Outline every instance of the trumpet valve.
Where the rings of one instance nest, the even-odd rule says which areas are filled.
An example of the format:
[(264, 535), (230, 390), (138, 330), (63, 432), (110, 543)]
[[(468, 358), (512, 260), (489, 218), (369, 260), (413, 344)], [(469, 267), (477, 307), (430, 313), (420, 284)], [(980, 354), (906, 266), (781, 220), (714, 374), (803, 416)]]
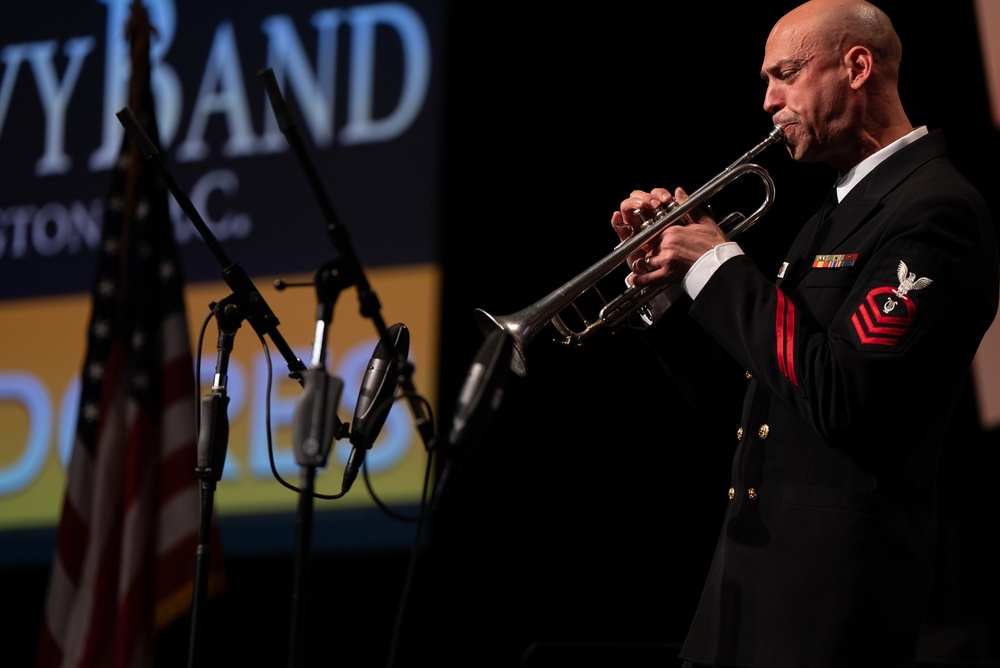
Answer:
[(647, 227), (661, 219), (666, 214), (677, 208), (680, 204), (674, 198), (664, 206), (654, 209), (642, 208), (633, 210), (633, 214), (639, 217), (643, 222), (643, 227)]
[(653, 222), (656, 218), (659, 210), (654, 210), (642, 208), (640, 209), (634, 209), (632, 213), (642, 220), (644, 225)]

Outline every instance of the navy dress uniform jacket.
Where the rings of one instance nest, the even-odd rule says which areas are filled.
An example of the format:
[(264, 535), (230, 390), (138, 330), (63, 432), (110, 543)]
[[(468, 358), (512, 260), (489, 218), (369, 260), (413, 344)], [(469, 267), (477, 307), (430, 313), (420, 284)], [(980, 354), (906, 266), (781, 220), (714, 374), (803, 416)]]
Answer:
[(772, 668), (844, 668), (912, 666), (929, 592), (936, 540), (936, 477), (938, 456), (953, 409), (978, 347), (997, 311), (1000, 274), (992, 220), (982, 197), (951, 165), (942, 133), (934, 131), (893, 154), (870, 173), (832, 211), (821, 247), (812, 246), (820, 214), (808, 220), (791, 246), (782, 279), (766, 277), (747, 255), (723, 263), (694, 301), (684, 298), (643, 334), (689, 398), (713, 410), (723, 401), (718, 377), (706, 371), (707, 361), (716, 357), (708, 345), (719, 344), (739, 372), (743, 405), (731, 475), (730, 500), (702, 595), (680, 656), (699, 664)]

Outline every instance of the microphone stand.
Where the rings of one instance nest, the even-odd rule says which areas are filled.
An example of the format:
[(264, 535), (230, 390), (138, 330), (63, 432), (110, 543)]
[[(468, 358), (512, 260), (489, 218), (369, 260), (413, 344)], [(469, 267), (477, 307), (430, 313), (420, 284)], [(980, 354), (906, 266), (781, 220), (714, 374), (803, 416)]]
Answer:
[[(279, 127), (299, 160), (307, 179), (326, 221), (327, 232), (333, 245), (342, 255), (342, 270), (348, 285), (356, 285), (360, 306), (360, 314), (373, 322), (380, 340), (387, 338), (388, 327), (381, 313), (380, 301), (368, 282), (359, 258), (353, 247), (348, 232), (339, 221), (316, 170), (302, 141), (278, 85), (272, 69), (266, 68), (258, 73), (264, 84)], [(428, 452), (434, 450), (435, 438), (433, 422), (416, 392), (412, 379), (413, 367), (406, 358), (398, 360), (400, 372), (399, 383), (404, 395), (408, 399), (416, 427)]]
[(325, 367), (327, 337), (337, 296), (345, 286), (341, 281), (343, 277), (335, 263), (329, 263), (318, 269), (314, 281), (317, 293), (317, 319), (310, 367), (305, 375), (305, 389), (297, 407), (293, 427), (293, 446), (297, 463), (300, 467), (300, 492), (297, 512), (295, 561), (294, 565), (289, 663), (290, 668), (300, 666), (300, 647), (304, 638), (304, 620), (308, 602), (306, 597), (309, 574), (309, 555), (311, 550), (314, 482), (316, 470), (325, 466), (334, 440), (346, 435), (347, 425), (339, 420), (336, 413), (343, 387), (343, 381), (328, 374)]
[(227, 393), (228, 373), (228, 362), (237, 330), (241, 325), (237, 305), (230, 303), (212, 305), (219, 331), (216, 370), (211, 391), (203, 396), (201, 406), (201, 421), (198, 437), (196, 474), (201, 481), (200, 489), (201, 509), (198, 545), (196, 555), (194, 590), (188, 664), (192, 668), (198, 665), (203, 647), (204, 620), (202, 614), (203, 603), (207, 598), (207, 590), (209, 577), (211, 524), (216, 486), (222, 475), (228, 444), (229, 425), (227, 411), (229, 400)]
[[(340, 270), (345, 281), (342, 287), (356, 286), (362, 316), (370, 319), (374, 325), (380, 341), (392, 339), (382, 315), (380, 301), (368, 282), (359, 258), (353, 247), (347, 230), (341, 225), (291, 116), (272, 69), (267, 68), (259, 71), (258, 75), (263, 82), (279, 127), (299, 161), (326, 221), (326, 229), (332, 244), (342, 254)], [(432, 417), (416, 391), (412, 379), (413, 367), (408, 358), (408, 352), (398, 355), (396, 367), (398, 371), (398, 385), (407, 399), (414, 419), (414, 425), (420, 435), (426, 452), (432, 454), (436, 446), (436, 439)], [(413, 547), (413, 560), (416, 554), (424, 520), (423, 503), (421, 503), (421, 511), (418, 519), (417, 538)], [(394, 659), (397, 628), (389, 652), (388, 665), (392, 666)], [(402, 612), (406, 605), (405, 596), (398, 609), (396, 627), (401, 623)], [(411, 560), (410, 569), (411, 574), (415, 564)]]
[(229, 354), (242, 320), (246, 319), (261, 337), (267, 335), (285, 358), (292, 377), (302, 383), (306, 366), (295, 355), (277, 328), (279, 321), (242, 267), (230, 260), (195, 207), (168, 170), (155, 146), (130, 108), (126, 106), (115, 114), (144, 158), (156, 171), (182, 209), (195, 226), (222, 267), (222, 277), (234, 292), (213, 308), (219, 329), (218, 358), (212, 391), (203, 398), (202, 409), (204, 414), (199, 435), (196, 473), (201, 480), (202, 515), (197, 551), (192, 607), (192, 621), (188, 665), (194, 668), (200, 663), (204, 622), (201, 612), (206, 598), (210, 558), (209, 540), (215, 487), (222, 474), (228, 443), (228, 418), (224, 410), (229, 406), (226, 391)]

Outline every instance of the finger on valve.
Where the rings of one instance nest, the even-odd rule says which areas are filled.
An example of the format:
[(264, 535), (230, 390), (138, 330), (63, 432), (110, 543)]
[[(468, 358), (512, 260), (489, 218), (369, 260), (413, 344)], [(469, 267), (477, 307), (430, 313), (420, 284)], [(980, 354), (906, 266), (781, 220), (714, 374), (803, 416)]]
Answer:
[(621, 213), (617, 212), (612, 219), (612, 225), (622, 242), (630, 238), (635, 232), (635, 228), (627, 222), (625, 220)]

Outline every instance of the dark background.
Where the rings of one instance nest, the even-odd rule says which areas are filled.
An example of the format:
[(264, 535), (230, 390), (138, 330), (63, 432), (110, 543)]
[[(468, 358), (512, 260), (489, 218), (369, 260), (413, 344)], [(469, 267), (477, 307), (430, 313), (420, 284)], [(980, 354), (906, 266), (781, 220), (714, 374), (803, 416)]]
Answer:
[[(426, 525), (415, 563), (404, 549), (313, 555), (300, 665), (386, 666), (393, 646), (396, 666), (672, 665), (695, 605), (724, 508), (739, 407), (719, 406), (718, 415), (704, 419), (681, 400), (636, 340), (623, 331), (576, 351), (553, 345), (542, 334), (529, 350), (527, 378), (510, 377), (500, 412), (448, 486), (442, 504)], [(697, 187), (767, 135), (771, 122), (760, 106), (765, 88), (758, 75), (764, 41), (772, 23), (794, 3), (701, 3), (493, 4), (454, 2), (450, 4), (442, 249), (445, 275), (438, 432), (445, 434), (464, 374), (482, 340), (471, 316), (477, 306), (502, 315), (528, 306), (600, 258), (616, 243), (609, 217), (630, 190), (659, 185)], [(920, 660), (941, 665), (1000, 659), (1000, 596), (991, 495), (999, 435), (981, 430), (971, 389), (963, 403), (942, 459), (942, 530), (933, 607), (921, 643)], [(972, 2), (924, 4), (901, 1), (877, 3), (891, 13), (904, 42), (902, 94), (912, 122), (945, 129), (955, 163), (984, 191), (998, 219), (996, 154), (999, 135), (991, 123)], [(289, 656), (293, 555), (228, 557), (229, 589), (209, 605), (202, 665), (283, 665)], [(767, 271), (775, 270), (798, 222), (811, 213), (834, 175), (822, 167), (794, 165), (780, 149), (759, 158), (776, 182), (777, 200), (772, 212), (740, 240)], [(48, 567), (27, 567), (2, 573), (9, 610), (4, 634), (12, 666), (31, 665)], [(189, 629), (184, 619), (168, 632), (160, 651), (166, 665), (186, 665)]]

